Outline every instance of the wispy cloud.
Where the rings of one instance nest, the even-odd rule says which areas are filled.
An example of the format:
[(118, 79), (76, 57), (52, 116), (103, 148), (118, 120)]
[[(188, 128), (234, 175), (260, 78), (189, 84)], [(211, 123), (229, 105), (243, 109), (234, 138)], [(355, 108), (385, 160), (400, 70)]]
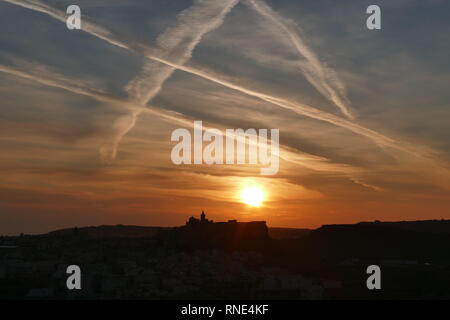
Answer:
[(307, 80), (323, 95), (335, 104), (346, 117), (353, 119), (354, 117), (350, 111), (348, 97), (347, 99), (345, 86), (339, 78), (334, 70), (326, 66), (322, 63), (317, 55), (306, 43), (301, 34), (297, 25), (292, 21), (284, 18), (274, 11), (265, 3), (261, 0), (246, 0), (245, 3), (268, 20), (270, 24), (265, 24), (266, 27), (272, 29), (273, 32), (285, 38), (293, 45), (296, 50), (305, 60), (305, 62), (301, 61), (296, 62), (303, 72)]
[[(40, 12), (46, 14), (55, 19), (61, 22), (66, 23), (67, 18), (67, 14), (63, 11), (53, 7), (39, 0), (2, 0), (2, 1), (19, 6), (35, 11)], [(90, 21), (88, 17), (83, 17), (83, 30), (89, 33), (94, 36), (99, 38), (111, 44), (125, 49), (129, 49), (129, 47), (125, 44), (115, 35), (111, 32), (105, 28), (94, 23)]]
[[(168, 29), (157, 38), (157, 47), (161, 56), (168, 58), (177, 63), (183, 65), (191, 58), (193, 50), (198, 45), (205, 34), (212, 31), (220, 26), (223, 22), (229, 11), (237, 4), (238, 0), (212, 0), (208, 1), (198, 1), (191, 7), (180, 13), (177, 18), (177, 25)], [(108, 147), (102, 147), (102, 154), (106, 155), (110, 152), (109, 159), (111, 160), (115, 159), (120, 142), (125, 135), (134, 127), (139, 116), (149, 101), (159, 93), (164, 83), (172, 74), (177, 68), (151, 60), (147, 60), (144, 64), (142, 72), (134, 79), (127, 84), (126, 89), (131, 100), (141, 105), (141, 109), (134, 110), (130, 113), (121, 117), (116, 121), (115, 125), (117, 132), (110, 151)]]
[[(7, 66), (0, 65), (0, 72), (6, 73), (52, 87), (59, 88), (74, 93), (86, 96), (109, 105), (112, 104), (127, 108), (133, 112), (137, 110), (156, 116), (163, 120), (175, 125), (188, 127), (193, 125), (193, 120), (178, 112), (167, 110), (153, 106), (148, 107), (143, 109), (141, 105), (135, 102), (100, 91), (92, 89), (81, 81), (68, 78), (49, 69), (39, 64), (33, 63), (20, 59), (14, 58), (15, 62), (23, 66), (26, 71)], [(318, 171), (337, 172), (352, 176), (363, 169), (352, 166), (333, 162), (326, 158), (302, 152), (293, 148), (281, 144), (280, 149), (280, 158), (290, 163)], [(203, 125), (204, 131), (214, 128), (224, 131), (226, 128), (216, 123), (211, 123), (211, 126)], [(108, 156), (103, 153), (102, 157)]]
[(138, 107), (126, 99), (118, 97), (102, 91), (94, 89), (80, 80), (71, 79), (68, 77), (52, 71), (45, 66), (20, 59), (14, 57), (13, 61), (20, 64), (23, 68), (19, 69), (10, 66), (0, 65), (0, 72), (6, 73), (36, 82), (48, 86), (65, 90), (74, 93), (89, 97), (101, 102), (119, 104), (124, 107), (134, 109)]
[[(92, 35), (104, 40), (113, 45), (132, 51), (149, 59), (179, 70), (189, 73), (223, 86), (262, 100), (278, 106), (284, 109), (290, 110), (300, 115), (309, 117), (313, 119), (320, 120), (351, 131), (359, 135), (369, 138), (381, 147), (390, 147), (420, 157), (424, 157), (429, 160), (436, 161), (434, 152), (403, 142), (395, 140), (368, 128), (313, 107), (303, 104), (290, 101), (264, 93), (253, 90), (229, 80), (215, 72), (208, 70), (180, 64), (170, 58), (162, 57), (159, 48), (132, 41), (128, 41), (109, 31), (106, 28), (99, 26), (90, 20), (84, 23), (82, 30)], [(60, 21), (65, 21), (66, 16), (64, 12), (53, 8), (37, 0), (3, 0), (3, 1), (48, 14), (50, 16)], [(131, 120), (124, 121), (123, 127), (133, 127), (133, 114)]]
[[(357, 134), (368, 137), (381, 146), (390, 146), (396, 148), (401, 148), (401, 145), (393, 140), (373, 131), (328, 113), (307, 105), (290, 102), (270, 95), (246, 88), (223, 78), (215, 73), (197, 68), (185, 66), (168, 59), (154, 54), (160, 50), (153, 47), (133, 42), (128, 43), (105, 29), (91, 22), (84, 24), (82, 30), (119, 47), (127, 49), (144, 56), (152, 60), (168, 66), (200, 77), (226, 87), (246, 94), (295, 112), (301, 115), (310, 117), (314, 119), (324, 121), (350, 130)], [(34, 0), (23, 1), (13, 0), (2, 0), (34, 10), (36, 10), (37, 3), (40, 9), (36, 11), (43, 12), (55, 18), (55, 10), (49, 10), (47, 5), (42, 5), (40, 1)], [(61, 10), (57, 19), (61, 21), (65, 15)], [(133, 122), (132, 118), (128, 122), (130, 127)], [(35, 5), (29, 5), (34, 2)]]
[[(161, 57), (164, 57), (178, 64), (185, 64), (192, 56), (193, 51), (200, 42), (205, 34), (210, 32), (222, 25), (226, 16), (238, 2), (240, 0), (212, 0), (208, 1), (198, 1), (191, 7), (185, 10), (178, 15), (176, 25), (167, 29), (157, 38), (156, 45)], [(131, 98), (136, 100), (143, 104), (148, 103), (160, 89), (163, 82), (176, 70), (175, 68), (150, 61), (146, 61), (144, 65), (143, 70), (136, 78), (129, 82), (126, 88)]]

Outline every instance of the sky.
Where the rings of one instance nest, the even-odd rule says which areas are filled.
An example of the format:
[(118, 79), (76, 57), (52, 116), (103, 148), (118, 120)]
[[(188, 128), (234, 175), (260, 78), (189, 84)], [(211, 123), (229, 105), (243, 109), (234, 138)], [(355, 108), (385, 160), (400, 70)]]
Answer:
[[(214, 222), (235, 219), (241, 221), (266, 220), (269, 226), (311, 228), (327, 224), (380, 220), (388, 221), (450, 218), (450, 89), (449, 2), (443, 0), (345, 1), (241, 0), (179, 0), (175, 1), (101, 0), (0, 0), (0, 234), (40, 233), (66, 227), (113, 224), (164, 226), (182, 225), (192, 215), (198, 215), (203, 209)], [(175, 164), (171, 161), (172, 132), (180, 127), (192, 131), (194, 120), (202, 121), (204, 126), (221, 130), (238, 128), (279, 129), (280, 165), (276, 175), (260, 175), (261, 165)], [(264, 191), (265, 198), (261, 206), (254, 207), (242, 202), (241, 193), (250, 185)], [(66, 28), (66, 8), (73, 3), (82, 9), (81, 31)], [(368, 30), (366, 8), (373, 3), (381, 7), (381, 30)]]

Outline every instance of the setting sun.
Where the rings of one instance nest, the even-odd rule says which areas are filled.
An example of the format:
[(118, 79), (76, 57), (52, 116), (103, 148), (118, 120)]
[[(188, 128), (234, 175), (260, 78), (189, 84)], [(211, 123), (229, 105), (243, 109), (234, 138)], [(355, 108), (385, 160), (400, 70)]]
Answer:
[(250, 186), (252, 187), (247, 187), (242, 190), (241, 195), (241, 199), (245, 204), (256, 207), (260, 207), (262, 204), (264, 200), (264, 193), (262, 189), (256, 186)]

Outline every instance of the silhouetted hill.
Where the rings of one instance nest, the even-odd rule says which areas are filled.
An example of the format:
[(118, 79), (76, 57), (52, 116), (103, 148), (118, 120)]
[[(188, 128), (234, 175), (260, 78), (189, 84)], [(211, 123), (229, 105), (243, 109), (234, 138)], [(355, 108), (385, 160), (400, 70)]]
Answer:
[(298, 239), (308, 235), (308, 234), (314, 230), (310, 229), (306, 229), (288, 228), (272, 227), (267, 229), (270, 237), (273, 239)]
[[(67, 235), (71, 235), (75, 232), (93, 237), (112, 237), (129, 238), (152, 237), (156, 236), (159, 232), (172, 229), (172, 227), (135, 226), (127, 225), (104, 225), (100, 226), (95, 226), (61, 229), (49, 232), (48, 235), (56, 235), (60, 236)], [(296, 239), (301, 238), (309, 234), (313, 230), (311, 229), (281, 228), (276, 227), (268, 228), (268, 236), (274, 239)]]
[[(450, 220), (425, 220), (421, 221), (412, 221), (382, 222), (378, 221), (372, 222), (362, 222), (355, 224), (346, 224), (324, 225), (317, 229), (288, 228), (278, 227), (267, 227), (269, 237), (273, 239), (299, 239), (309, 235), (314, 231), (325, 230), (351, 230), (350, 226), (359, 227), (369, 227), (397, 229), (419, 232), (436, 233), (450, 233)], [(48, 235), (69, 235), (74, 233), (76, 228), (81, 234), (97, 237), (119, 237), (128, 238), (153, 237), (162, 231), (173, 229), (171, 227), (138, 226), (126, 225), (104, 225), (100, 226), (94, 226), (75, 228), (71, 228), (56, 230), (48, 233)]]
[(53, 231), (48, 233), (48, 235), (60, 236), (71, 235), (76, 233), (92, 237), (107, 238), (115, 237), (124, 238), (147, 238), (156, 236), (160, 232), (165, 230), (172, 229), (167, 227), (153, 227), (141, 226), (119, 225), (109, 226), (111, 225), (104, 225), (102, 226), (93, 226), (78, 228), (74, 228), (64, 229)]
[[(427, 261), (443, 259), (450, 259), (450, 252), (446, 249), (450, 243), (450, 234), (445, 232), (439, 233), (435, 232), (415, 231), (410, 230), (402, 224), (396, 224), (362, 223), (364, 224), (346, 225), (326, 225), (310, 233), (307, 237), (303, 238), (302, 246), (307, 248), (311, 254), (317, 253), (329, 259), (343, 259), (352, 257), (356, 257), (366, 259), (407, 259)], [(415, 230), (421, 230), (419, 221), (414, 223)]]
[(359, 225), (368, 225), (376, 227), (387, 227), (403, 229), (413, 231), (421, 232), (442, 233), (450, 233), (450, 220), (423, 220), (421, 221), (410, 221), (388, 222), (382, 222), (378, 221), (374, 222), (360, 222)]

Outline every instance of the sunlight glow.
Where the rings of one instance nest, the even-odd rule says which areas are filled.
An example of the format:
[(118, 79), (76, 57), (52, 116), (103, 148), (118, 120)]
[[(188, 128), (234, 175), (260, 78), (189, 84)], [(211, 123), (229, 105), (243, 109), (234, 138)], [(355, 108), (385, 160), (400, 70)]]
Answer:
[(241, 199), (245, 204), (256, 207), (260, 207), (262, 204), (264, 200), (265, 196), (263, 191), (260, 187), (254, 186), (250, 186), (252, 187), (247, 187), (242, 190), (241, 195)]

